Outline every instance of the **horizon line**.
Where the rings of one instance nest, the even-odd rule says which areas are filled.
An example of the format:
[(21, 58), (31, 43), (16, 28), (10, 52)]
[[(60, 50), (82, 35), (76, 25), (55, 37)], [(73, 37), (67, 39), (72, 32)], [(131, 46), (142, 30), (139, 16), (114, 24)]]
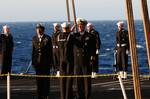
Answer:
[[(32, 22), (37, 23), (42, 22), (40, 23), (47, 22), (68, 22), (66, 20), (64, 21), (62, 20), (58, 21), (54, 20), (50, 21), (51, 20), (44, 21), (46, 20), (42, 21), (39, 21), (35, 20), (37, 21), (31, 20), (29, 21), (0, 21), (0, 23), (20, 23), (24, 22), (25, 23)], [(110, 20), (112, 19), (108, 19), (106, 20), (87, 20), (90, 21), (94, 21), (92, 22), (97, 21), (117, 21), (121, 20), (121, 19), (117, 20), (118, 19)], [(142, 21), (142, 19), (136, 19), (133, 21)], [(126, 19), (122, 19), (122, 22), (123, 21), (128, 21)], [(75, 21), (70, 21), (73, 22)]]

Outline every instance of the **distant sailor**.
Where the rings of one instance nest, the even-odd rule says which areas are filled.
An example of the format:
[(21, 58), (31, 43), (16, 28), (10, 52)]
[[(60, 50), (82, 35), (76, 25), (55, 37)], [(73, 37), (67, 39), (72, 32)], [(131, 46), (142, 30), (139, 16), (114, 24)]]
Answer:
[(88, 33), (92, 34), (93, 35), (94, 35), (96, 42), (96, 47), (95, 51), (96, 55), (95, 58), (95, 62), (92, 67), (92, 74), (94, 77), (97, 72), (98, 74), (99, 66), (99, 62), (98, 64), (99, 60), (99, 55), (101, 43), (100, 36), (100, 34), (98, 33), (99, 32), (94, 29), (94, 25), (92, 23), (88, 23), (87, 25), (87, 29)]
[(128, 63), (128, 58), (129, 46), (129, 42), (128, 31), (124, 29), (124, 23), (121, 21), (120, 21), (117, 23), (118, 29), (119, 30), (116, 34), (116, 68), (119, 74), (120, 74), (122, 78), (127, 78)]
[[(91, 66), (90, 66), (93, 61), (95, 61), (95, 47), (96, 49), (95, 44), (95, 38), (92, 34), (88, 33), (85, 29), (86, 29), (87, 21), (85, 19), (79, 18), (77, 20), (78, 31), (80, 32), (74, 33), (74, 34), (71, 41), (73, 42), (72, 45), (73, 45), (74, 61), (74, 69), (75, 75), (91, 75), (92, 70)], [(75, 98), (80, 99), (90, 99), (91, 97), (91, 77), (87, 77), (79, 78), (81, 77), (77, 78), (76, 77), (77, 85), (77, 97)]]
[[(52, 62), (53, 62), (52, 53), (52, 46), (51, 39), (48, 35), (44, 34), (45, 27), (43, 25), (39, 24), (37, 24), (36, 28), (36, 32), (37, 34), (33, 37), (32, 42), (33, 47), (32, 56), (32, 65), (34, 66), (36, 73), (36, 75), (48, 75), (50, 74), (50, 70)], [(36, 78), (37, 80), (37, 88), (38, 98), (36, 99), (48, 99), (49, 91), (49, 86), (50, 84), (49, 80), (51, 79), (47, 78)]]
[(0, 59), (2, 67), (1, 74), (4, 74), (11, 73), (12, 60), (13, 48), (14, 47), (13, 36), (11, 35), (10, 28), (8, 25), (4, 25), (6, 26), (3, 26), (3, 30), (1, 34), (0, 35)]
[(53, 68), (56, 73), (56, 70), (59, 74), (58, 70), (60, 61), (59, 59), (59, 55), (58, 46), (57, 38), (61, 31), (60, 30), (60, 24), (56, 23), (54, 23), (53, 26), (54, 27), (54, 31), (52, 35), (52, 39), (53, 51), (53, 55), (54, 63)]
[[(60, 74), (63, 75), (72, 75), (73, 73), (73, 58), (72, 60), (73, 55), (70, 53), (72, 53), (71, 50), (72, 52), (71, 48), (72, 48), (69, 41), (70, 39), (70, 24), (66, 23), (68, 22), (63, 22), (65, 23), (61, 24), (62, 30), (63, 31), (59, 34), (57, 39), (58, 43), (59, 50), (60, 56), (59, 55), (60, 59), (59, 58), (60, 62)], [(73, 78), (60, 78), (60, 85), (61, 99), (73, 99), (72, 96), (73, 98), (72, 85), (72, 81), (71, 79)]]

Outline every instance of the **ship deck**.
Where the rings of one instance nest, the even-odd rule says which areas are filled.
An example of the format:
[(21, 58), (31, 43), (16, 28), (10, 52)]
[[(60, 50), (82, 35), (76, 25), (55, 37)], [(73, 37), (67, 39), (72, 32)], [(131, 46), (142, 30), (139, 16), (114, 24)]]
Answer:
[[(92, 99), (123, 99), (123, 97), (119, 82), (117, 78), (115, 77), (97, 77), (99, 78), (92, 79)], [(11, 78), (11, 99), (35, 99), (36, 95), (36, 82), (35, 78), (19, 77), (15, 77)], [(59, 81), (59, 78), (51, 78), (50, 83), (50, 90), (49, 99), (60, 99)], [(142, 78), (140, 79), (141, 83), (141, 87), (142, 99), (150, 99), (150, 83), (149, 79)], [(134, 99), (133, 81), (132, 78), (127, 78), (129, 79), (123, 80), (123, 81), (127, 95), (128, 99)], [(0, 99), (7, 99), (7, 91), (6, 80), (2, 80), (1, 78), (0, 83)]]

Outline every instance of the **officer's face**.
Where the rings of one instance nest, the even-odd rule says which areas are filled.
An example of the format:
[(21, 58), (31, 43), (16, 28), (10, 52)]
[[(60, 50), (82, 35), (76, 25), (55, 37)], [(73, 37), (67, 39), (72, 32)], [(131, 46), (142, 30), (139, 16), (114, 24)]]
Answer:
[(37, 28), (36, 30), (37, 34), (42, 35), (44, 34), (44, 30), (41, 28)]
[(123, 29), (123, 25), (119, 25), (118, 28), (119, 30)]
[(62, 32), (70, 32), (70, 28), (68, 27), (62, 27)]
[(94, 28), (92, 26), (87, 26), (87, 31), (90, 31)]
[(5, 33), (9, 33), (10, 29), (8, 28), (4, 28), (3, 31)]
[(55, 26), (54, 29), (55, 33), (56, 32), (59, 30), (59, 26)]
[(62, 32), (66, 32), (66, 28), (62, 27)]
[(85, 29), (85, 25), (81, 24), (78, 25), (79, 32), (83, 32)]

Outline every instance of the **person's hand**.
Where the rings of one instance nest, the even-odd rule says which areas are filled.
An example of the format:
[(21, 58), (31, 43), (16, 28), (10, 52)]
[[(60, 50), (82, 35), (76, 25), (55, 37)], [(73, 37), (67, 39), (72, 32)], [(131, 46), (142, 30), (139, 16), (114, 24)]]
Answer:
[(126, 54), (129, 54), (129, 52), (130, 51), (126, 50)]
[(96, 54), (99, 54), (99, 49), (96, 49)]
[(91, 56), (90, 61), (90, 65), (93, 65), (95, 62), (95, 57), (93, 56)]
[(96, 72), (92, 72), (91, 77), (92, 78), (96, 78)]
[(115, 50), (115, 53), (117, 53), (117, 50)]
[(56, 77), (60, 77), (60, 71), (57, 71)]
[(75, 24), (71, 27), (70, 31), (73, 32), (75, 30), (76, 24)]
[(91, 56), (91, 61), (94, 61), (95, 59), (95, 57), (93, 56)]

